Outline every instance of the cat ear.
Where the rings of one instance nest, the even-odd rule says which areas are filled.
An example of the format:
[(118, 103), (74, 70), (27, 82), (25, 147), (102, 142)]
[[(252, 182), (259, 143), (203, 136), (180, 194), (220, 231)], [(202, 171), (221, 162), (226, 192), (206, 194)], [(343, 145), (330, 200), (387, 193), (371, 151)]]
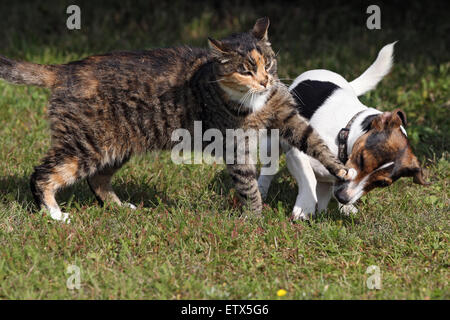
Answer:
[(227, 50), (224, 44), (218, 40), (213, 39), (209, 37), (208, 38), (208, 44), (210, 49), (218, 53), (222, 53), (223, 54), (227, 53)]
[(268, 30), (270, 23), (269, 18), (267, 17), (262, 17), (264, 18), (259, 18), (256, 22), (252, 30), (252, 33), (255, 38), (259, 40), (268, 41)]
[(229, 61), (230, 59), (230, 53), (227, 47), (221, 41), (213, 39), (208, 37), (208, 43), (213, 55), (219, 62), (223, 64)]

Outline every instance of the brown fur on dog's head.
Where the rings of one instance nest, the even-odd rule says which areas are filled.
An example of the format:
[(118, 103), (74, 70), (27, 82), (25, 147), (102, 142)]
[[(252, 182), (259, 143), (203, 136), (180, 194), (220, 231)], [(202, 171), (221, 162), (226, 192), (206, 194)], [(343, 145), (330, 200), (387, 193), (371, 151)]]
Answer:
[(378, 187), (387, 187), (401, 177), (413, 177), (413, 181), (418, 184), (425, 185), (429, 184), (424, 180), (422, 170), (419, 162), (413, 152), (403, 128), (407, 125), (406, 115), (401, 109), (397, 109), (391, 112), (385, 112), (367, 119), (366, 128), (367, 132), (357, 139), (353, 146), (351, 154), (346, 164), (347, 167), (353, 168), (357, 171), (357, 175), (354, 181), (336, 184), (335, 195), (340, 202), (345, 203), (352, 203), (371, 190)]

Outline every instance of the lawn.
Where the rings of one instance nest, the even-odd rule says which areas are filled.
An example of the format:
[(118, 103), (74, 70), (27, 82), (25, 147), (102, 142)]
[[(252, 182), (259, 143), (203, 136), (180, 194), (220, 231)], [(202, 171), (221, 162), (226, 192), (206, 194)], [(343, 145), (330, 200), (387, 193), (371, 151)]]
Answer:
[[(235, 203), (231, 180), (222, 165), (174, 165), (168, 153), (155, 153), (133, 158), (115, 177), (113, 184), (120, 198), (138, 205), (137, 211), (111, 206), (100, 208), (85, 181), (60, 192), (58, 200), (63, 209), (71, 215), (71, 225), (62, 224), (33, 211), (34, 207), (29, 186), (29, 176), (49, 146), (49, 131), (46, 119), (46, 107), (49, 91), (45, 89), (11, 85), (0, 80), (0, 298), (5, 299), (449, 299), (449, 209), (450, 91), (449, 20), (440, 4), (413, 4), (405, 10), (397, 2), (382, 5), (382, 30), (366, 29), (366, 6), (360, 4), (330, 5), (320, 0), (287, 8), (273, 2), (253, 4), (244, 0), (238, 7), (222, 2), (215, 4), (111, 1), (99, 6), (90, 1), (81, 1), (82, 30), (71, 31), (66, 28), (65, 2), (23, 2), (3, 1), (0, 5), (0, 54), (41, 63), (63, 63), (97, 53), (179, 45), (206, 46), (206, 36), (218, 37), (251, 28), (256, 17), (268, 15), (272, 23), (269, 35), (275, 51), (279, 51), (279, 75), (288, 83), (303, 71), (321, 68), (337, 71), (349, 80), (355, 78), (369, 66), (383, 45), (397, 40), (394, 71), (373, 91), (361, 98), (364, 103), (382, 110), (403, 109), (409, 117), (407, 131), (414, 150), (424, 166), (426, 178), (434, 184), (428, 187), (417, 186), (404, 177), (389, 188), (372, 191), (358, 203), (359, 212), (349, 217), (340, 215), (335, 205), (311, 222), (289, 222), (289, 215), (295, 202), (297, 187), (284, 165), (272, 184), (261, 219), (242, 219)], [(67, 289), (68, 265), (77, 265), (81, 272), (81, 289)], [(381, 290), (367, 288), (367, 267), (377, 265), (381, 273)], [(278, 289), (286, 290), (286, 296), (277, 297)]]

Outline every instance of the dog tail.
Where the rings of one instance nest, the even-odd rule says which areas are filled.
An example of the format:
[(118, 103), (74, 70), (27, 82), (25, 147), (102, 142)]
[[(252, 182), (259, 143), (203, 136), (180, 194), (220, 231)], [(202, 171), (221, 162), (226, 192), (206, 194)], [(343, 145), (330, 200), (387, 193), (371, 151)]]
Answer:
[(354, 90), (357, 96), (359, 96), (375, 88), (377, 84), (381, 81), (384, 76), (388, 74), (393, 64), (393, 56), (394, 46), (397, 41), (387, 45), (382, 48), (378, 54), (377, 58), (373, 64), (361, 75), (350, 83)]
[(56, 82), (58, 74), (57, 70), (59, 66), (51, 65), (43, 65), (20, 61), (15, 61), (0, 55), (0, 78), (15, 84), (22, 84), (38, 86), (50, 88), (54, 86)]

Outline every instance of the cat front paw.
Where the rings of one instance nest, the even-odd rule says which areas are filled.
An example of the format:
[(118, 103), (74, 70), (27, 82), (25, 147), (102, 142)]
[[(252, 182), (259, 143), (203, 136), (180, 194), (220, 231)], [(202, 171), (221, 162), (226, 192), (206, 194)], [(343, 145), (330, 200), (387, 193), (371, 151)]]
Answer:
[(356, 176), (357, 175), (357, 171), (355, 169), (351, 168), (344, 168), (346, 169), (341, 169), (337, 171), (336, 175), (339, 179), (347, 181), (353, 180)]

